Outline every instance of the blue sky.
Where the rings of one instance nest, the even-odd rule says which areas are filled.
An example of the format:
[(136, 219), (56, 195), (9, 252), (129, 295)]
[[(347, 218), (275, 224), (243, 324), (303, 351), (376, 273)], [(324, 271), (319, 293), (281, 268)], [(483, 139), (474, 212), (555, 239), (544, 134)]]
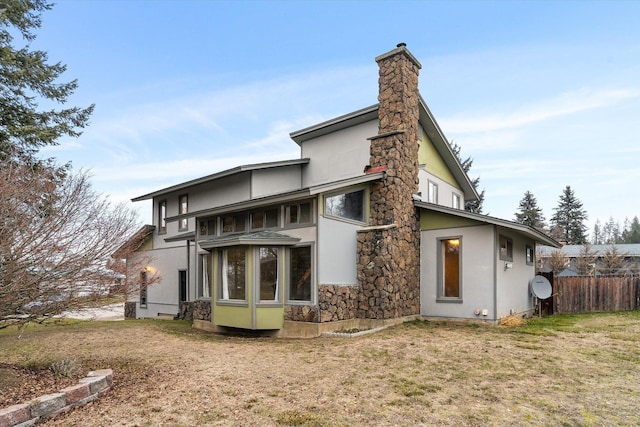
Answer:
[[(474, 158), (471, 177), (480, 176), (480, 187), (486, 191), (485, 213), (512, 220), (525, 191), (533, 192), (548, 221), (566, 184), (571, 186), (589, 214), (589, 229), (597, 218), (604, 222), (611, 216), (621, 222), (640, 213), (640, 1), (518, 1), (141, 1), (61, 0), (43, 16), (43, 24), (32, 47), (48, 51), (51, 62), (67, 63), (66, 80), (77, 78), (80, 86), (70, 101), (74, 105), (97, 104), (90, 125), (79, 139), (65, 140), (44, 153), (92, 171), (94, 187), (115, 201), (126, 200), (164, 187), (243, 164), (297, 158), (300, 152), (288, 133), (377, 103), (377, 67), (374, 58), (403, 42), (422, 64), (419, 89), (448, 139), (462, 146), (462, 156)], [(144, 222), (151, 221), (149, 201), (134, 204)]]

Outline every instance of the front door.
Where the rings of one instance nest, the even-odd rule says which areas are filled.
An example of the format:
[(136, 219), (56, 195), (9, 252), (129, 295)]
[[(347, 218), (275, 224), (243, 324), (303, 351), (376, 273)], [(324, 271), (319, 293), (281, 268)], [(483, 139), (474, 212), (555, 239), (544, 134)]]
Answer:
[(179, 270), (179, 302), (182, 302), (187, 301), (187, 271), (185, 270)]

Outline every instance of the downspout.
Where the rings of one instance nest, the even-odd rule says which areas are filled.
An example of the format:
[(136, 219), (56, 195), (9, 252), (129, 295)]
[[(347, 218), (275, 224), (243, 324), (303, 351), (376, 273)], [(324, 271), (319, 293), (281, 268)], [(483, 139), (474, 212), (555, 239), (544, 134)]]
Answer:
[(494, 299), (493, 304), (493, 315), (494, 321), (498, 321), (497, 316), (498, 312), (497, 308), (498, 300), (498, 280), (497, 276), (498, 264), (498, 252), (497, 248), (498, 236), (498, 231), (497, 226), (494, 225), (493, 255), (494, 260), (493, 265), (494, 284), (493, 295)]
[(191, 266), (190, 261), (191, 263), (190, 250), (190, 240), (186, 240), (187, 263), (187, 277), (185, 301), (186, 302), (190, 301), (190, 296), (189, 298), (190, 290), (190, 284)]

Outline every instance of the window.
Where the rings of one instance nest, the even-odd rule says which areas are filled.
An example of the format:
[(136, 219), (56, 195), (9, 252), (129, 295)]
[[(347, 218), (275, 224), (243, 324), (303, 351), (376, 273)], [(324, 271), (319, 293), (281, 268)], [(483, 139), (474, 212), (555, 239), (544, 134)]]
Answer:
[(222, 233), (243, 232), (246, 228), (246, 223), (247, 215), (243, 213), (243, 214), (230, 215), (222, 217)]
[(500, 255), (499, 254), (500, 260), (509, 261), (513, 261), (513, 240), (504, 236), (500, 235), (499, 239), (500, 249), (499, 247)]
[(232, 247), (222, 251), (221, 255), (222, 259), (221, 280), (221, 292), (219, 296), (220, 300), (246, 300), (246, 250), (242, 247)]
[(364, 222), (364, 190), (359, 190), (357, 191), (349, 192), (325, 197), (325, 215), (340, 217), (361, 222)]
[(210, 235), (215, 235), (216, 225), (216, 221), (214, 220), (202, 220), (204, 221), (200, 221), (200, 234), (201, 236)]
[(294, 247), (289, 250), (290, 257), (289, 264), (289, 300), (296, 301), (311, 301), (312, 269), (312, 255), (311, 246), (302, 246), (300, 247)]
[(438, 201), (438, 187), (436, 183), (429, 181), (428, 184), (428, 202), (436, 204)]
[[(182, 215), (188, 213), (188, 196), (186, 195), (182, 195), (180, 196), (179, 197), (179, 215)], [(187, 218), (184, 218), (179, 220), (179, 231), (184, 231), (188, 229), (188, 222)]]
[(286, 211), (286, 224), (305, 224), (312, 223), (312, 203), (313, 202), (309, 201), (287, 206)]
[(140, 274), (140, 306), (142, 307), (146, 307), (147, 305), (147, 272), (143, 270)]
[(163, 200), (158, 203), (158, 233), (161, 234), (166, 233), (166, 227), (167, 205), (167, 200)]
[(279, 219), (280, 209), (276, 207), (256, 211), (251, 214), (251, 229), (273, 228), (279, 226)]
[(526, 245), (526, 264), (529, 265), (533, 265), (534, 263), (534, 250), (532, 246), (528, 245)]
[(460, 258), (461, 238), (452, 238), (440, 240), (440, 259), (439, 296), (445, 298), (452, 298), (461, 299), (461, 265)]
[(455, 209), (460, 209), (461, 205), (461, 199), (460, 195), (454, 193), (452, 197), (452, 207)]
[(208, 254), (202, 254), (198, 256), (199, 262), (199, 267), (200, 273), (198, 285), (198, 298), (210, 298), (210, 287), (208, 263)]
[(258, 247), (259, 273), (259, 282), (260, 301), (277, 301), (279, 297), (278, 256), (279, 249), (272, 247)]

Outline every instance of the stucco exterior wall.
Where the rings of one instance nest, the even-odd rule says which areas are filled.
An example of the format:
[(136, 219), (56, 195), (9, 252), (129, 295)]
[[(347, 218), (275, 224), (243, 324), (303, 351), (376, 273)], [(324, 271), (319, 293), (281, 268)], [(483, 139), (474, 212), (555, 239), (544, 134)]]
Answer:
[[(489, 320), (494, 320), (495, 279), (494, 274), (496, 262), (495, 257), (494, 227), (490, 225), (483, 226), (452, 228), (448, 229), (421, 231), (421, 314), (425, 316)], [(439, 239), (461, 237), (461, 255), (462, 273), (461, 278), (462, 300), (453, 302), (438, 302), (438, 279), (439, 247)], [(475, 309), (487, 310), (487, 316), (475, 316)]]
[(356, 126), (338, 131), (331, 134), (318, 137), (304, 142), (301, 150), (303, 158), (309, 158), (314, 159), (303, 169), (302, 186), (306, 187), (356, 176), (362, 175), (365, 166), (369, 164), (369, 153), (370, 143), (367, 139), (377, 134), (378, 130), (377, 119)]
[(356, 250), (357, 236), (356, 230), (363, 226), (320, 216), (318, 223), (318, 279), (320, 284), (327, 285), (350, 285), (357, 286)]
[[(139, 256), (148, 257), (150, 270), (148, 274), (151, 281), (155, 277), (155, 282), (148, 286), (147, 291), (147, 307), (141, 307), (139, 303), (139, 294), (133, 295), (131, 298), (137, 301), (136, 313), (137, 317), (156, 317), (159, 313), (170, 314), (177, 314), (179, 311), (179, 298), (178, 271), (182, 269), (187, 270), (187, 256), (186, 247), (182, 241), (183, 246), (179, 247), (156, 249), (152, 251), (142, 252)], [(136, 277), (140, 272), (129, 272), (128, 277)], [(189, 285), (193, 285), (195, 279), (189, 279)], [(193, 292), (193, 290), (188, 290), (188, 292)], [(192, 267), (191, 271), (195, 271)]]
[(535, 262), (531, 265), (527, 265), (526, 260), (526, 246), (528, 245), (535, 249), (534, 242), (518, 234), (498, 227), (497, 234), (505, 236), (513, 240), (513, 260), (510, 264), (510, 268), (505, 269), (505, 260), (500, 260), (497, 256), (496, 272), (498, 296), (497, 300), (496, 315), (497, 319), (513, 314), (530, 314), (534, 308), (534, 303), (529, 290), (529, 282), (535, 275)]
[(251, 189), (251, 198), (257, 198), (300, 189), (301, 183), (301, 169), (300, 165), (266, 169), (256, 170), (252, 172)]

